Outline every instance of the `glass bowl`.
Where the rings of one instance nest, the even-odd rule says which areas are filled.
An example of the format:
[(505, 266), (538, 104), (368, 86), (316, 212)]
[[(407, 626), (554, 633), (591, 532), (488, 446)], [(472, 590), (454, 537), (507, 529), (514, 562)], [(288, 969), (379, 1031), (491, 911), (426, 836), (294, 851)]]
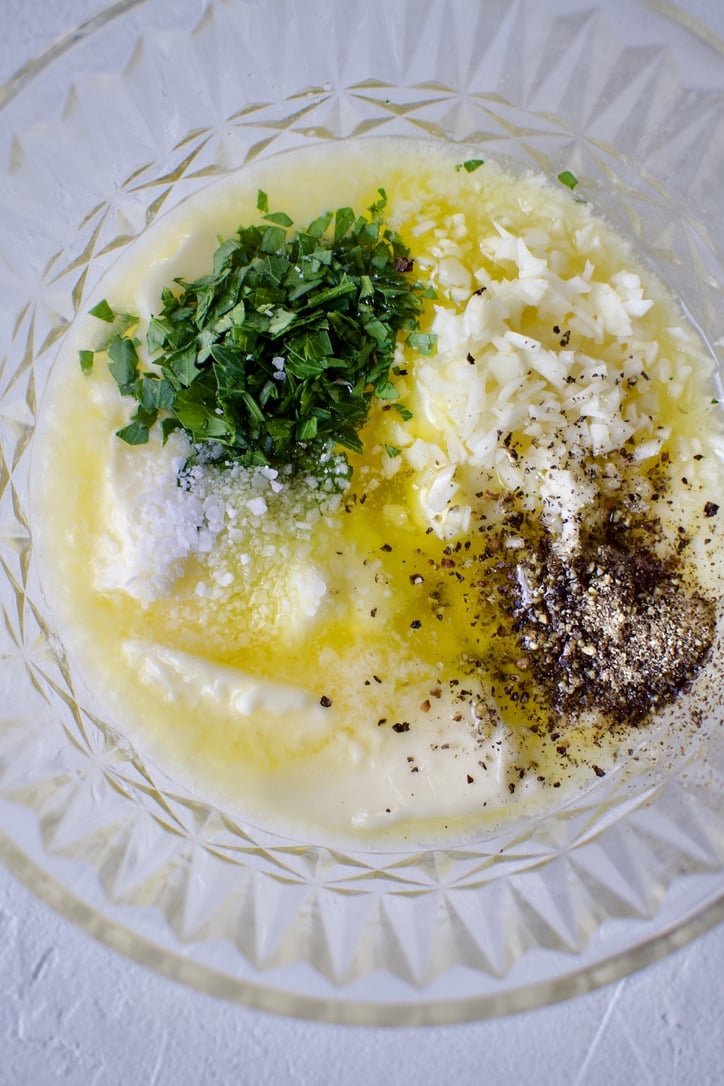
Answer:
[(724, 223), (719, 208), (724, 155), (724, 63), (718, 45), (669, 3), (498, 0), (480, 5), (469, 0), (367, 0), (331, 4), (328, 0), (130, 0), (107, 8), (25, 68), (2, 89), (0, 222), (0, 604), (0, 853), (13, 871), (50, 904), (98, 938), (150, 967), (215, 995), (286, 1014), (351, 1023), (443, 1023), (507, 1013), (578, 994), (647, 964), (711, 926), (724, 915), (724, 737), (720, 673), (710, 716), (661, 723), (642, 736), (635, 758), (550, 814), (461, 845), (414, 851), (348, 849), (280, 836), (203, 801), (149, 761), (107, 720), (82, 679), (45, 602), (34, 552), (29, 493), (35, 426), (45, 384), (64, 336), (103, 274), (149, 225), (182, 200), (245, 164), (317, 142), (382, 135), (452, 141), (550, 174), (572, 169), (595, 208), (629, 237), (676, 294), (713, 352), (724, 340)]

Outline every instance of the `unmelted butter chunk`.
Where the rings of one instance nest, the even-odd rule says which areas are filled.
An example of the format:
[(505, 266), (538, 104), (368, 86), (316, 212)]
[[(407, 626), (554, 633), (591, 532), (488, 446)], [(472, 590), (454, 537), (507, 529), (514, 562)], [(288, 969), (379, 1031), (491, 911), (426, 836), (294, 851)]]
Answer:
[(291, 753), (317, 747), (329, 737), (335, 726), (334, 715), (329, 712), (330, 708), (308, 690), (280, 682), (269, 682), (235, 668), (218, 664), (195, 655), (143, 640), (125, 640), (121, 646), (124, 659), (141, 684), (150, 689), (159, 700), (175, 707), (182, 718), (192, 716), (204, 727), (213, 727), (214, 722), (223, 722), (233, 728), (251, 729), (259, 736), (264, 736), (264, 745)]
[(187, 494), (177, 483), (178, 471), (191, 451), (187, 441), (178, 434), (172, 435), (167, 445), (162, 447), (159, 435), (153, 434), (148, 445), (136, 448), (125, 445), (112, 433), (108, 439), (106, 466), (100, 500), (100, 511), (106, 530), (99, 538), (93, 567), (95, 586), (100, 593), (122, 591), (141, 601), (148, 602), (169, 593), (183, 572), (185, 562), (191, 555), (210, 551), (221, 526), (222, 511), (206, 500)]

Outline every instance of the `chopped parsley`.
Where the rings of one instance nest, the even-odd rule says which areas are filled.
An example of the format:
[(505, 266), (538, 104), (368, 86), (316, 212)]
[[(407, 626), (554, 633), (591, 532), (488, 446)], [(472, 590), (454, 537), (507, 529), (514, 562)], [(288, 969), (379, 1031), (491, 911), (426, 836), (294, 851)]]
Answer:
[[(257, 203), (263, 222), (241, 228), (215, 250), (212, 272), (190, 282), (180, 279), (161, 293), (162, 310), (149, 321), (145, 343), (154, 369), (142, 370), (135, 334), (138, 318), (115, 314), (104, 299), (90, 312), (112, 326), (110, 338), (101, 347), (120, 392), (138, 402), (136, 412), (118, 436), (131, 445), (147, 443), (151, 428), (159, 422), (165, 441), (173, 430), (183, 429), (193, 446), (219, 446), (224, 460), (249, 465), (314, 463), (332, 448), (360, 451), (359, 432), (366, 420), (372, 400), (395, 401), (400, 397), (390, 377), (398, 333), (407, 331), (410, 345), (426, 355), (434, 349), (434, 337), (417, 331), (424, 290), (410, 275), (414, 264), (400, 236), (383, 222), (386, 192), (379, 188), (379, 199), (362, 215), (347, 206), (321, 216), (302, 229), (291, 231), (294, 222), (285, 212), (270, 212), (267, 194), (259, 190)], [(80, 351), (82, 372), (91, 372), (94, 351)], [(404, 419), (411, 415), (400, 402), (393, 404)]]
[(458, 172), (462, 169), (469, 173), (476, 171), (481, 166), (484, 164), (485, 159), (469, 159), (455, 166), (455, 168)]
[(115, 319), (115, 315), (107, 301), (103, 299), (94, 307), (89, 311), (91, 315), (99, 319), (108, 323), (112, 323)]
[(578, 183), (578, 178), (570, 171), (566, 170), (558, 174), (558, 180), (563, 184), (573, 191)]
[(92, 371), (94, 360), (94, 352), (90, 350), (80, 350), (78, 353), (80, 366), (83, 373), (87, 374)]

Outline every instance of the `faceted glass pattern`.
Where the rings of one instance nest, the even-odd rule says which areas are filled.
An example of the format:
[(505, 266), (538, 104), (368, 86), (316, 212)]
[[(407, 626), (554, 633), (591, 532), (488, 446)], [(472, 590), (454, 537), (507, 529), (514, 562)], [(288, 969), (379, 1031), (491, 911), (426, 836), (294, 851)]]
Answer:
[(86, 689), (44, 602), (34, 557), (29, 494), (34, 428), (45, 382), (62, 338), (104, 270), (158, 217), (185, 197), (244, 164), (317, 141), (381, 135), (446, 140), (555, 174), (570, 168), (593, 205), (628, 236), (674, 290), (710, 345), (724, 339), (724, 222), (720, 205), (724, 160), (724, 60), (712, 45), (651, 3), (514, 0), (142, 0), (109, 8), (0, 90), (0, 526), (0, 855), (51, 904), (124, 953), (212, 993), (280, 1012), (354, 1023), (444, 1022), (511, 1011), (574, 994), (654, 959), (713, 923), (724, 912), (724, 734), (721, 708), (710, 719), (678, 721), (672, 743), (664, 721), (628, 764), (549, 816), (464, 845), (414, 852), (360, 852), (278, 837), (183, 792), (103, 719), (103, 707)]

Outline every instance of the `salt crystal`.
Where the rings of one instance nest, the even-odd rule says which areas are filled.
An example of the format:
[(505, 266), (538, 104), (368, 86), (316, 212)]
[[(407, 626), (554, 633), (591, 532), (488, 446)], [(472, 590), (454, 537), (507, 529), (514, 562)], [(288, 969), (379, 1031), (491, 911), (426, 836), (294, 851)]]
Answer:
[(267, 511), (267, 505), (265, 500), (261, 497), (257, 497), (249, 500), (245, 503), (250, 512), (255, 516), (263, 516)]

